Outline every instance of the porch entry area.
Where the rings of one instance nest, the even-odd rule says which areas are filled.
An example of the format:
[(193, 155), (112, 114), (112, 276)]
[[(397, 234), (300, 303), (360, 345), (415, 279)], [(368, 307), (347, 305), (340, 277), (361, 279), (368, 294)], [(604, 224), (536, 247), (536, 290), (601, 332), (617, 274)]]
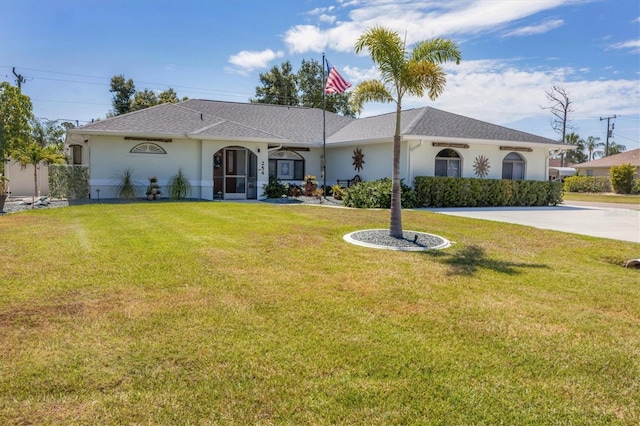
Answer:
[(236, 200), (253, 199), (257, 199), (258, 192), (257, 183), (257, 156), (251, 151), (245, 148), (232, 146), (223, 148), (215, 153), (213, 159), (213, 191), (214, 199)]

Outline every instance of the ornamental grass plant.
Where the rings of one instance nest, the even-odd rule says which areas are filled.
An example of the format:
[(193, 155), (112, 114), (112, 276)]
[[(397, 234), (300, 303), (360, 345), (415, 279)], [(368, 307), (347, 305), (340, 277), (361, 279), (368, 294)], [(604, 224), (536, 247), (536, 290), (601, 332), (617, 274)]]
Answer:
[(368, 249), (343, 242), (343, 235), (359, 229), (386, 228), (388, 211), (271, 204), (174, 202), (168, 203), (92, 204), (0, 216), (0, 424), (521, 424), (640, 424), (640, 271), (622, 268), (620, 263), (639, 254), (637, 244), (415, 211), (404, 211), (405, 228), (440, 235), (455, 243), (447, 250), (411, 253)]

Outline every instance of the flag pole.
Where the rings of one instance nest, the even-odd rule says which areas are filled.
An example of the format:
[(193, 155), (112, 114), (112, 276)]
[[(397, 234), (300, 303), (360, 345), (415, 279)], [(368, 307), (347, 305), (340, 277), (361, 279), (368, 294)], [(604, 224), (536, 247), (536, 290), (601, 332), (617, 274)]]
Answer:
[(323, 160), (322, 165), (323, 169), (322, 173), (323, 175), (323, 195), (326, 200), (327, 194), (327, 188), (326, 181), (327, 183), (326, 170), (326, 98), (325, 89), (326, 85), (325, 76), (325, 55), (323, 51), (322, 60), (322, 86), (323, 108)]

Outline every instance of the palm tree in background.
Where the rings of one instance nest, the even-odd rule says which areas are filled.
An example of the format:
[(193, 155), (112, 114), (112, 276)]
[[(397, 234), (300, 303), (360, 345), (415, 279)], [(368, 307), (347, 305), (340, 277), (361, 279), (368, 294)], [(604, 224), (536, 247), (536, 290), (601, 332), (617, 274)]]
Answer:
[(625, 145), (617, 144), (616, 142), (612, 141), (609, 144), (609, 150), (607, 154), (608, 156), (613, 155), (615, 155), (623, 152), (627, 150), (626, 146)]
[(13, 151), (11, 157), (19, 163), (24, 170), (29, 165), (33, 165), (34, 169), (34, 193), (32, 205), (32, 209), (35, 202), (35, 197), (39, 194), (38, 181), (38, 168), (39, 164), (45, 162), (49, 164), (61, 164), (65, 162), (65, 157), (61, 152), (58, 145), (53, 145), (41, 146), (36, 140), (27, 144), (21, 146)]
[(417, 42), (409, 53), (406, 49), (406, 44), (396, 32), (380, 26), (374, 26), (361, 35), (355, 45), (355, 52), (359, 53), (367, 48), (373, 62), (377, 65), (381, 75), (381, 80), (371, 80), (363, 81), (352, 91), (350, 101), (352, 110), (361, 114), (365, 102), (396, 102), (396, 121), (393, 142), (393, 164), (390, 225), (390, 237), (403, 238), (401, 211), (400, 160), (400, 144), (402, 99), (405, 94), (422, 97), (426, 94), (434, 101), (444, 90), (446, 83), (445, 72), (440, 64), (451, 61), (459, 64), (461, 55), (457, 44), (450, 40), (438, 38)]
[(589, 136), (585, 143), (585, 147), (588, 152), (588, 161), (591, 161), (596, 158), (599, 158), (604, 155), (604, 151), (599, 148), (604, 148), (605, 144), (601, 142), (597, 142), (601, 139), (598, 137)]
[(585, 149), (585, 141), (581, 137), (573, 131), (565, 136), (565, 143), (571, 145), (578, 147), (573, 150), (567, 151), (566, 158), (567, 164), (563, 165), (564, 166), (570, 164), (576, 164), (584, 162), (587, 160), (587, 156), (584, 151)]

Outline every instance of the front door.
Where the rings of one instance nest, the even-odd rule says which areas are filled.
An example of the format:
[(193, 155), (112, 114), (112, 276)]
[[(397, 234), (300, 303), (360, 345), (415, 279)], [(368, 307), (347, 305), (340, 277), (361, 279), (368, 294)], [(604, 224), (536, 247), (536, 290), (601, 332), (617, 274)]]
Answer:
[(252, 152), (245, 148), (237, 147), (229, 147), (218, 151), (214, 156), (214, 198), (219, 199), (237, 200), (242, 199), (257, 199), (257, 156)]

